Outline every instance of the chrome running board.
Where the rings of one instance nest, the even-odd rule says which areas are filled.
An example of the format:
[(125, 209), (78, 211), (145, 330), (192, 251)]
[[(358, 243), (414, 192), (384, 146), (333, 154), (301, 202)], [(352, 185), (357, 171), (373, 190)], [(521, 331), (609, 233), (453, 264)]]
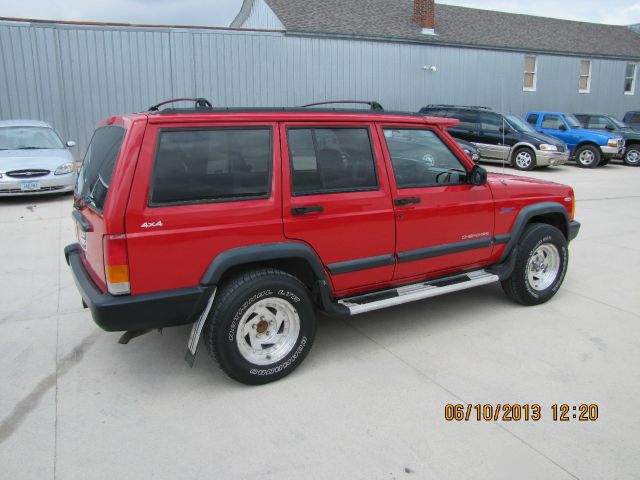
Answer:
[(411, 284), (378, 292), (340, 299), (337, 303), (343, 305), (350, 311), (350, 315), (354, 315), (411, 302), (462, 290), (492, 283), (499, 281), (499, 277), (484, 270), (479, 270), (464, 274)]

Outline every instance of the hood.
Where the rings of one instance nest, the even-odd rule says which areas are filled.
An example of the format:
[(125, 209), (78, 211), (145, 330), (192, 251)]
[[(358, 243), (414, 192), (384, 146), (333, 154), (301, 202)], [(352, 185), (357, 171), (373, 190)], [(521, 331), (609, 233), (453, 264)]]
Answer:
[(487, 179), (496, 200), (503, 200), (516, 201), (534, 198), (543, 199), (550, 201), (557, 201), (558, 198), (563, 198), (574, 195), (571, 187), (566, 185), (544, 180), (521, 176), (495, 173), (489, 173)]
[(38, 149), (36, 150), (0, 150), (0, 172), (5, 172), (14, 170), (34, 168), (45, 169), (53, 171), (59, 166), (65, 163), (74, 162), (73, 155), (66, 149)]
[(533, 133), (531, 132), (519, 132), (522, 136), (526, 138), (529, 142), (536, 144), (548, 144), (558, 146), (564, 146), (565, 144), (564, 142), (556, 138), (546, 134), (538, 132)]
[(604, 131), (600, 131), (588, 129), (580, 128), (573, 128), (568, 131), (594, 136), (599, 136), (605, 139), (615, 139), (622, 138), (622, 134), (620, 133)]

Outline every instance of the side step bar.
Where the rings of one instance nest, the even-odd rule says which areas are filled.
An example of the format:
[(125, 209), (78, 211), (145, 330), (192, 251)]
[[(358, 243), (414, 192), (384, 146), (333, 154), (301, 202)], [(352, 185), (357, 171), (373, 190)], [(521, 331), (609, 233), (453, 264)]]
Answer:
[(479, 270), (460, 275), (407, 285), (378, 292), (341, 299), (337, 302), (349, 309), (350, 315), (354, 315), (428, 298), (492, 283), (499, 281), (499, 277), (484, 270)]

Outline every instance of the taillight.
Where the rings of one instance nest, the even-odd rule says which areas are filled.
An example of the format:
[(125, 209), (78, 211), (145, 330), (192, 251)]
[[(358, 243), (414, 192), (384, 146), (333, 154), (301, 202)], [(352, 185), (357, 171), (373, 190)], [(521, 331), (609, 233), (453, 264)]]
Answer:
[(130, 293), (129, 271), (126, 241), (126, 235), (105, 235), (103, 238), (105, 274), (108, 292), (113, 295), (122, 295)]

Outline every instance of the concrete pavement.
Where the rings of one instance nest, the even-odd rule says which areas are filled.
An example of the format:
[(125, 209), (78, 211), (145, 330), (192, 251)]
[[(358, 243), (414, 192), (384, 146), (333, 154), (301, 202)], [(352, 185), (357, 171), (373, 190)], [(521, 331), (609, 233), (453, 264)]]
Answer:
[[(174, 328), (140, 337), (125, 346), (117, 344), (118, 334), (101, 332), (82, 306), (62, 254), (63, 247), (74, 240), (70, 197), (0, 199), (0, 479), (115, 479), (253, 479), (413, 479), (625, 479), (640, 478), (640, 412), (634, 407), (640, 391), (640, 295), (636, 292), (640, 260), (640, 169), (613, 164), (591, 172), (570, 165), (533, 172), (528, 175), (574, 185), (578, 197), (576, 218), (584, 224), (577, 240), (571, 245), (569, 272), (559, 294), (545, 305), (525, 308), (508, 301), (497, 284), (343, 320), (321, 317), (313, 350), (300, 368), (278, 383), (249, 388), (229, 380), (208, 357), (202, 344), (193, 370), (183, 360), (189, 327)], [(537, 422), (446, 422), (443, 415), (446, 403), (540, 403), (543, 419)], [(594, 422), (553, 422), (551, 404), (599, 404), (599, 419)]]

